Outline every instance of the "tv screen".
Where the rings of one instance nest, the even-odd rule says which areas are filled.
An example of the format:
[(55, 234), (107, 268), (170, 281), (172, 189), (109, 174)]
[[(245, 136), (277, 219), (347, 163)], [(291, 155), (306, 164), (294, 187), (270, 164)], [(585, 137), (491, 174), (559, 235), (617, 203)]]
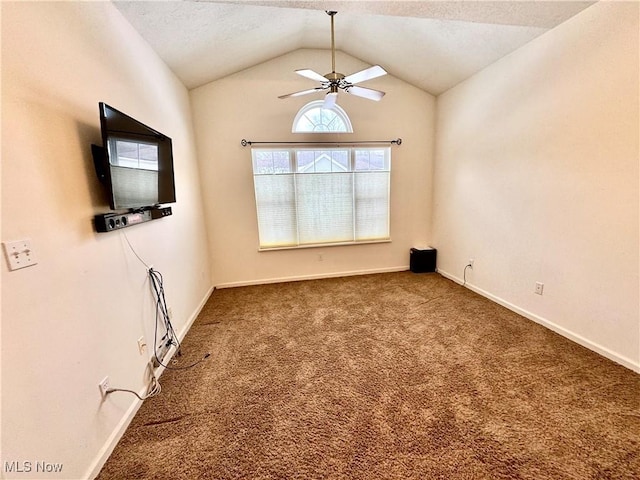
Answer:
[(172, 142), (170, 138), (106, 104), (100, 101), (99, 105), (101, 126), (104, 148), (102, 158), (103, 165), (98, 173), (103, 179), (108, 191), (111, 209), (136, 209), (176, 202), (173, 165)]

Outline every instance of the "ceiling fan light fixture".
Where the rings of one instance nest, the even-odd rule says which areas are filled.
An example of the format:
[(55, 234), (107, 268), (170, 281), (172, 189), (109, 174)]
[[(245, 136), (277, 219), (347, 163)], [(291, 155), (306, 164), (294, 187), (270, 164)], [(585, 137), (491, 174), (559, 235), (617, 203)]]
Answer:
[(325, 95), (325, 99), (323, 104), (322, 109), (326, 110), (330, 110), (334, 108), (336, 104), (337, 96), (337, 91), (335, 92), (330, 92)]

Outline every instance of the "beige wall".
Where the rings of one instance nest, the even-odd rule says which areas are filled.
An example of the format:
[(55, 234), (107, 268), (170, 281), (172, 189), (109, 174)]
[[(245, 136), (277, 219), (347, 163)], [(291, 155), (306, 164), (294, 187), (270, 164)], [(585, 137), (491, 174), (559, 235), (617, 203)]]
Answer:
[[(278, 95), (314, 87), (316, 83), (295, 75), (294, 70), (308, 67), (324, 74), (330, 65), (330, 52), (322, 50), (299, 50), (190, 91), (202, 179), (211, 251), (213, 256), (212, 271), (216, 285), (222, 286), (375, 271), (407, 269), (410, 247), (430, 242), (431, 183), (434, 119), (434, 97), (389, 75), (369, 82), (367, 86), (386, 91), (386, 95), (379, 103), (344, 94), (339, 94), (338, 103), (350, 116), (355, 133), (334, 135), (303, 135), (291, 133), (292, 122), (299, 108), (310, 101), (323, 98), (317, 95), (280, 100)], [(391, 243), (264, 252), (258, 252), (258, 237), (250, 149), (240, 146), (241, 139), (279, 141), (322, 140), (388, 140), (399, 137), (404, 140), (401, 146), (392, 148), (391, 219)], [(370, 66), (338, 51), (336, 62), (339, 71), (348, 74)]]
[[(107, 374), (113, 386), (142, 390), (146, 356), (138, 355), (137, 337), (152, 338), (153, 304), (144, 267), (136, 260), (121, 233), (95, 234), (89, 219), (109, 209), (93, 171), (89, 144), (100, 142), (97, 103), (103, 100), (174, 138), (178, 201), (172, 217), (124, 230), (139, 254), (165, 275), (167, 293), (177, 331), (186, 330), (213, 283), (224, 285), (407, 268), (409, 247), (429, 243), (439, 248), (439, 269), (457, 279), (471, 256), (476, 262), (468, 277), (472, 288), (635, 369), (639, 365), (638, 256), (638, 4), (597, 4), (438, 98), (438, 124), (435, 125), (435, 98), (389, 75), (369, 84), (388, 92), (380, 104), (343, 95), (338, 100), (351, 117), (356, 133), (337, 137), (352, 140), (403, 138), (403, 146), (393, 148), (392, 197), (392, 243), (259, 253), (249, 149), (240, 146), (240, 140), (300, 140), (289, 131), (295, 112), (311, 98), (279, 100), (277, 95), (313, 86), (292, 72), (305, 66), (324, 73), (329, 63), (328, 51), (300, 50), (187, 93), (185, 89), (110, 3), (2, 3), (2, 241), (30, 238), (39, 264), (10, 273), (2, 260), (1, 398), (2, 410), (0, 461), (64, 463), (62, 478), (82, 478), (92, 475), (139, 404), (128, 394), (116, 394), (101, 402), (97, 384)], [(338, 69), (347, 74), (368, 66), (338, 51)], [(546, 283), (543, 297), (532, 294), (535, 281)], [(43, 478), (33, 474), (2, 474), (3, 478)], [(433, 173), (434, 131), (439, 144)]]
[(132, 395), (117, 392), (102, 403), (97, 384), (107, 374), (112, 386), (142, 391), (146, 358), (138, 353), (137, 338), (144, 335), (150, 343), (153, 336), (153, 302), (144, 266), (135, 259), (121, 233), (96, 234), (91, 226), (92, 215), (110, 210), (93, 168), (89, 145), (101, 142), (97, 102), (104, 101), (173, 137), (178, 202), (171, 217), (124, 230), (140, 256), (164, 274), (168, 301), (173, 310), (176, 331), (183, 331), (207, 295), (211, 285), (190, 110), (187, 91), (109, 2), (2, 3), (2, 241), (30, 238), (39, 264), (10, 273), (3, 258), (2, 262), (2, 438), (0, 463), (3, 471), (6, 462), (34, 462), (32, 474), (4, 473), (3, 478), (44, 478), (35, 469), (36, 460), (63, 464), (63, 472), (51, 478), (84, 478), (90, 475), (139, 402)]
[[(460, 280), (469, 257), (475, 259), (474, 271), (468, 271), (467, 280), (473, 288), (630, 367), (639, 369), (639, 193), (638, 3), (601, 3), (593, 6), (438, 97), (437, 146), (435, 173), (434, 226), (435, 245), (439, 250), (439, 270)], [(544, 283), (544, 296), (533, 294), (536, 280)]]

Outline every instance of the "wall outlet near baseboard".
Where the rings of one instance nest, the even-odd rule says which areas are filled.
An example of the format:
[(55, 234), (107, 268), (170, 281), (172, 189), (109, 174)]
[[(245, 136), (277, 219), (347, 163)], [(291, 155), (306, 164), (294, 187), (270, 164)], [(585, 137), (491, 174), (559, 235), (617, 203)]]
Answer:
[(108, 376), (105, 376), (100, 382), (98, 385), (101, 393), (101, 395), (104, 399), (108, 393), (109, 388), (110, 390), (110, 381)]
[(471, 257), (468, 261), (468, 266), (471, 268), (469, 269), (473, 269), (474, 265), (474, 259), (472, 258)]
[(534, 293), (539, 295), (543, 295), (544, 284), (540, 282), (536, 282), (535, 284), (535, 288)]
[(142, 355), (146, 352), (146, 342), (144, 338), (144, 336), (140, 336), (137, 342), (139, 351), (139, 354)]

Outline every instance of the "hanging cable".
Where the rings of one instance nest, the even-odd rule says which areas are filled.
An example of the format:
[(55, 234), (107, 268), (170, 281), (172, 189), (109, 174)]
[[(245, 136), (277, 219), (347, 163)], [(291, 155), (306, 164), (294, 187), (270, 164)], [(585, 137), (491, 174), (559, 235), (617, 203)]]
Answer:
[[(166, 333), (160, 340), (170, 347), (175, 345), (177, 357), (182, 355), (180, 342), (171, 322), (164, 292), (164, 287), (162, 274), (146, 263), (136, 251), (124, 232), (122, 234), (131, 250), (135, 256), (147, 269), (151, 284), (156, 300), (156, 308), (154, 332), (154, 350), (153, 354), (157, 364), (167, 369), (175, 370), (179, 370), (191, 368), (197, 365), (210, 356), (210, 353), (205, 354), (201, 359), (185, 366), (171, 366), (164, 363), (157, 355), (157, 346), (159, 325), (162, 324)], [(133, 391), (128, 392), (135, 393)]]
[[(167, 369), (176, 370), (180, 370), (192, 368), (202, 362), (211, 355), (209, 353), (205, 354), (203, 358), (188, 365), (184, 366), (170, 366), (163, 363), (157, 355), (157, 348), (158, 328), (160, 323), (164, 325), (165, 335), (160, 339), (170, 347), (175, 345), (177, 354), (181, 357), (181, 347), (180, 342), (171, 322), (166, 302), (164, 291), (164, 287), (162, 274), (146, 263), (136, 251), (133, 247), (127, 236), (122, 231), (122, 234), (127, 244), (137, 259), (146, 267), (150, 280), (151, 285), (156, 299), (156, 309), (154, 333), (154, 356), (157, 364)], [(106, 390), (105, 394), (109, 394), (115, 392), (125, 392), (135, 395), (139, 400), (143, 401), (159, 394), (162, 389), (159, 381), (154, 371), (153, 363), (149, 362), (148, 366), (150, 378), (146, 393), (142, 396), (133, 390), (121, 388), (110, 388)]]
[(185, 366), (171, 366), (164, 363), (157, 355), (157, 349), (158, 327), (162, 322), (166, 334), (161, 339), (167, 346), (176, 346), (176, 356), (182, 356), (180, 341), (174, 329), (169, 315), (165, 297), (163, 279), (162, 274), (153, 268), (149, 268), (148, 272), (153, 291), (156, 299), (156, 316), (154, 334), (154, 356), (157, 364), (171, 370), (179, 370), (188, 369), (196, 366), (210, 356), (210, 353), (206, 353), (201, 359)]
[(123, 231), (122, 234), (131, 250), (140, 262), (149, 270), (151, 267), (140, 257), (131, 244), (127, 236)]

